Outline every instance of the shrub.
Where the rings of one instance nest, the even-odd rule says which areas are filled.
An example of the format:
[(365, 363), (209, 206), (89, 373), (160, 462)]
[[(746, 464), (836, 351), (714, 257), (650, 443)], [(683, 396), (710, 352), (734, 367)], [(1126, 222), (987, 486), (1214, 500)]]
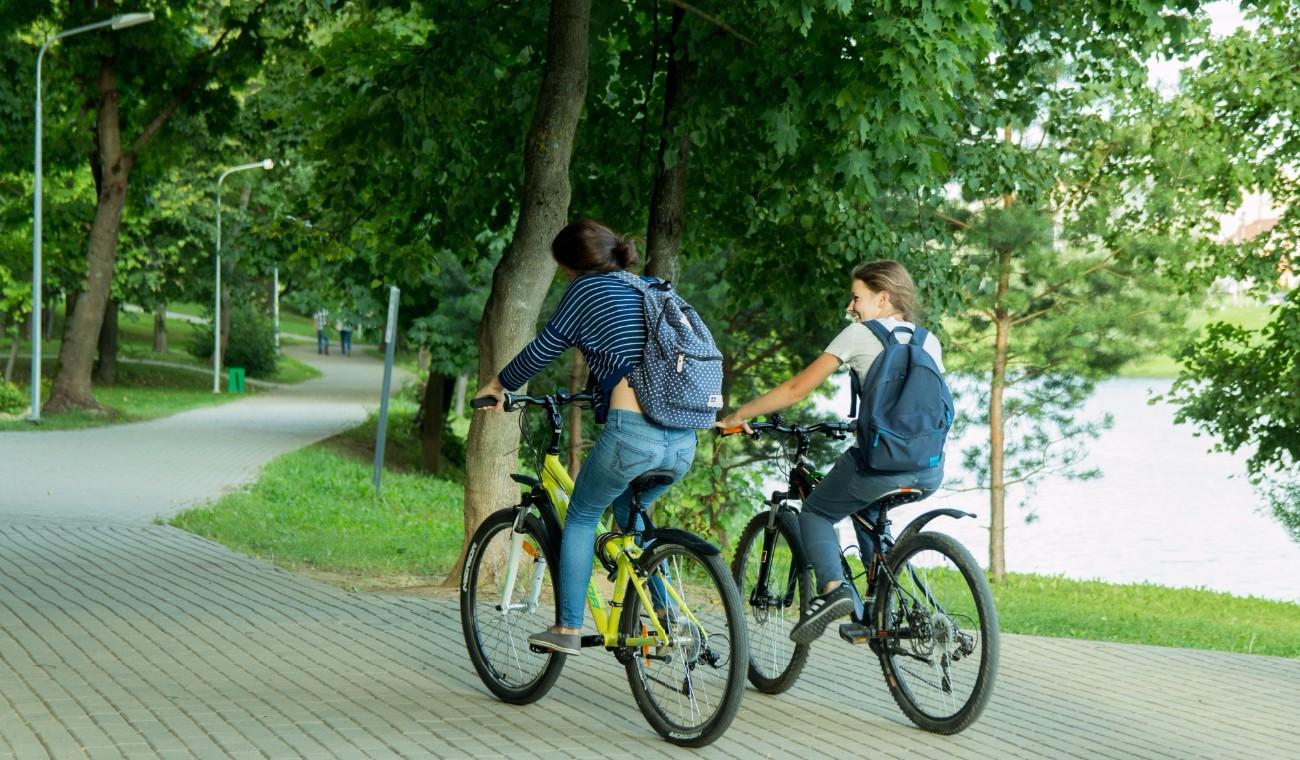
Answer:
[(28, 394), (10, 382), (0, 379), (0, 413), (15, 414), (28, 409), (29, 399)]
[[(275, 346), (274, 328), (271, 321), (249, 302), (233, 303), (230, 313), (230, 331), (222, 362), (225, 367), (242, 367), (248, 377), (265, 378), (275, 375), (279, 356)], [(190, 354), (200, 359), (210, 359), (213, 347), (213, 335), (210, 323), (195, 331), (188, 348)]]

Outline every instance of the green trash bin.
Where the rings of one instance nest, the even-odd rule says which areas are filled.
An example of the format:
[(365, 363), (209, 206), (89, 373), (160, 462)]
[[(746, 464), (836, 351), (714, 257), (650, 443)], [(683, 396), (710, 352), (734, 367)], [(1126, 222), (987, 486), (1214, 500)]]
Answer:
[(228, 392), (233, 393), (245, 393), (245, 372), (243, 368), (237, 367), (229, 367), (227, 371), (228, 373)]

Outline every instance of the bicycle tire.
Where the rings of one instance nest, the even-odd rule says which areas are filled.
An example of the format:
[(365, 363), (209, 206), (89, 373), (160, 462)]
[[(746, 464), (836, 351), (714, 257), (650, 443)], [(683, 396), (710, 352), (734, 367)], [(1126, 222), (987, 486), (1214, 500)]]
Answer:
[[(670, 603), (665, 611), (667, 626), (675, 641), (661, 651), (647, 647), (630, 649), (625, 666), (634, 699), (651, 726), (666, 740), (679, 746), (696, 747), (708, 745), (722, 735), (733, 720), (741, 702), (748, 663), (747, 639), (742, 608), (735, 585), (720, 556), (687, 545), (655, 541), (641, 565), (653, 569), (653, 576), (669, 584), (707, 630), (703, 631)], [(652, 628), (648, 616), (635, 587), (629, 586), (624, 598), (620, 633), (639, 637)]]
[(460, 611), (464, 636), (470, 659), (483, 682), (492, 693), (505, 702), (522, 705), (536, 701), (546, 694), (559, 676), (567, 657), (562, 653), (539, 654), (530, 650), (526, 637), (558, 622), (558, 601), (551, 569), (558, 569), (558, 557), (553, 556), (543, 525), (535, 516), (529, 515), (523, 522), (525, 552), (515, 584), (511, 604), (520, 603), (533, 594), (532, 576), (524, 570), (543, 573), (537, 607), (506, 614), (499, 608), (505, 568), (492, 572), (488, 565), (499, 556), (503, 562), (509, 550), (517, 508), (507, 508), (491, 514), (477, 529), (471, 541), (460, 582)]
[[(770, 512), (764, 511), (753, 518), (743, 530), (732, 564), (732, 572), (745, 613), (750, 655), (747, 677), (750, 683), (759, 691), (769, 694), (779, 694), (789, 689), (799, 678), (812, 646), (796, 643), (789, 638), (790, 630), (799, 619), (800, 612), (812, 594), (812, 573), (797, 560), (798, 537), (785, 520), (778, 518), (773, 527), (774, 535), (770, 551), (763, 557), (763, 541), (768, 528)], [(755, 588), (762, 563), (769, 565), (764, 589)]]
[(882, 577), (873, 612), (876, 630), (891, 634), (875, 646), (889, 690), (902, 712), (919, 727), (938, 734), (955, 734), (970, 726), (981, 714), (992, 695), (998, 667), (999, 641), (997, 615), (991, 591), (983, 572), (967, 549), (947, 534), (926, 531), (909, 536), (893, 548), (887, 558), (889, 572)]

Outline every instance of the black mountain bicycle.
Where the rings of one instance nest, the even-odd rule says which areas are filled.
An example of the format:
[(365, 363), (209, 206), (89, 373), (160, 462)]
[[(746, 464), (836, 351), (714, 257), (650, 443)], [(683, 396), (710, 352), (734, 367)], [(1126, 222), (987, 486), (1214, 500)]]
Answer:
[[(970, 513), (950, 508), (932, 509), (913, 519), (895, 540), (890, 529), (889, 510), (924, 498), (923, 491), (905, 488), (891, 491), (851, 516), (858, 544), (840, 552), (846, 580), (856, 603), (850, 622), (839, 625), (839, 637), (852, 644), (867, 644), (878, 657), (889, 689), (898, 706), (919, 728), (948, 735), (965, 729), (979, 717), (991, 695), (998, 667), (999, 637), (996, 611), (988, 581), (968, 550), (947, 534), (923, 530), (936, 517), (975, 517)], [(822, 478), (806, 461), (813, 434), (844, 440), (853, 431), (852, 423), (826, 422), (808, 426), (786, 425), (779, 415), (771, 415), (768, 422), (750, 423), (755, 436), (780, 434), (795, 443), (786, 490), (773, 492), (765, 509), (744, 528), (731, 568), (745, 609), (750, 647), (749, 681), (762, 692), (783, 693), (798, 679), (811, 647), (791, 641), (788, 634), (813, 591), (813, 575), (800, 541), (798, 509), (791, 501), (802, 501)], [(722, 431), (723, 436), (744, 432), (737, 428)]]

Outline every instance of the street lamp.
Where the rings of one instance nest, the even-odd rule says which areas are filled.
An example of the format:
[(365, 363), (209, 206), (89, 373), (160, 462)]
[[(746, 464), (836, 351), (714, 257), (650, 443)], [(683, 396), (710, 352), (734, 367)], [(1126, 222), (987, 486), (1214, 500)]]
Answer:
[(154, 17), (151, 12), (120, 14), (107, 20), (77, 27), (59, 32), (45, 42), (39, 50), (36, 68), (34, 164), (33, 281), (31, 392), (31, 410), (29, 418), (32, 422), (40, 422), (42, 302), (42, 121), (43, 115), (41, 77), (43, 57), (50, 45), (58, 40), (80, 33), (108, 27), (116, 31), (152, 21)]
[(226, 170), (218, 177), (216, 195), (217, 206), (216, 217), (216, 248), (214, 310), (213, 393), (220, 393), (219, 384), (219, 376), (221, 365), (221, 349), (220, 345), (221, 313), (221, 184), (228, 175), (236, 172), (260, 168), (268, 171), (274, 167), (273, 159), (266, 159), (259, 162), (254, 162), (236, 166)]

